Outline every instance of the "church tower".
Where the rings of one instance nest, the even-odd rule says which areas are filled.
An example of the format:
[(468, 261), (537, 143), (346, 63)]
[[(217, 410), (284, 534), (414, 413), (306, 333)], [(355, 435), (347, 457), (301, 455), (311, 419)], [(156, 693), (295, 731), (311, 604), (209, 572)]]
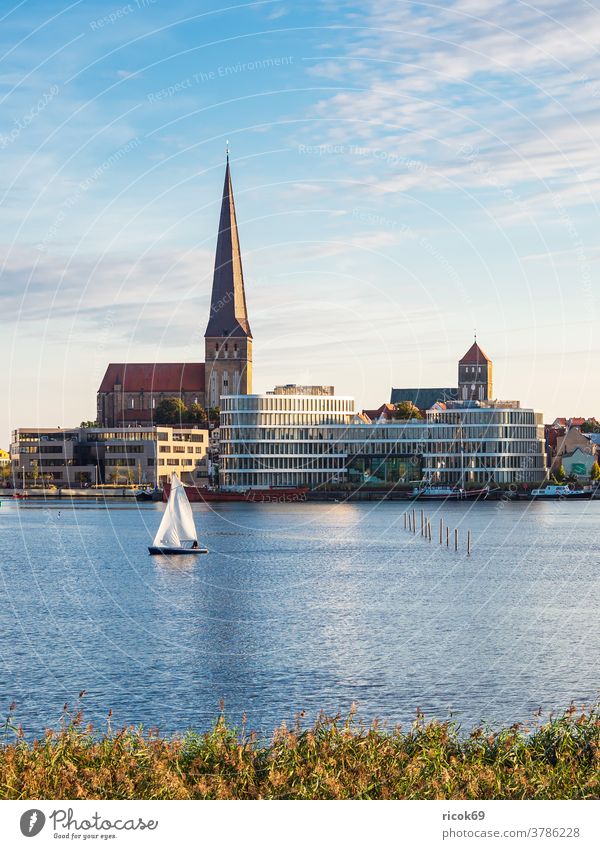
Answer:
[(493, 399), (492, 370), (492, 362), (485, 354), (479, 346), (475, 338), (473, 345), (460, 360), (458, 366), (458, 400), (481, 400), (485, 401)]
[(252, 390), (252, 336), (248, 319), (237, 225), (229, 162), (228, 152), (218, 234), (209, 319), (205, 334), (205, 388), (207, 408), (219, 406), (221, 395), (234, 394), (250, 394)]

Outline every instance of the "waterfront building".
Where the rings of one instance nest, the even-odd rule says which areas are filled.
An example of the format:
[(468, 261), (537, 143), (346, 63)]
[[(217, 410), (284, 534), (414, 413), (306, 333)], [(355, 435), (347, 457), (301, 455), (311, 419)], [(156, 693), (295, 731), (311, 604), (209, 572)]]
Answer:
[(14, 485), (25, 487), (39, 485), (62, 487), (92, 486), (99, 484), (132, 484), (160, 485), (170, 480), (171, 472), (175, 470), (186, 484), (205, 484), (208, 476), (208, 429), (202, 428), (183, 429), (164, 426), (150, 426), (107, 429), (99, 428), (22, 428), (14, 431), (10, 452)]
[(357, 419), (354, 398), (340, 396), (255, 394), (223, 396), (221, 400), (220, 443), (220, 481), (222, 486), (234, 488), (275, 485), (316, 487), (324, 483), (340, 481), (345, 478), (346, 454), (338, 439), (351, 421)]
[(542, 413), (518, 406), (518, 402), (471, 402), (465, 401), (430, 409), (426, 414), (427, 447), (423, 457), (423, 478), (442, 484), (487, 484), (538, 483), (547, 475), (543, 418)]
[(599, 447), (595, 441), (596, 434), (586, 434), (582, 432), (578, 423), (564, 428), (554, 428), (554, 447), (551, 460), (551, 473), (556, 474), (562, 464), (567, 475), (573, 474), (582, 478), (589, 477), (592, 465), (599, 456)]
[(9, 452), (2, 449), (0, 449), (0, 467), (5, 466), (10, 464), (10, 454)]
[(210, 311), (205, 333), (205, 362), (181, 363), (109, 363), (97, 393), (97, 420), (100, 426), (107, 428), (126, 427), (131, 424), (145, 426), (153, 425), (156, 406), (167, 397), (179, 397), (187, 407), (195, 403), (207, 408), (218, 406), (221, 394), (252, 392), (252, 337), (248, 317), (238, 231), (229, 160), (227, 156), (214, 267)]
[(546, 476), (542, 415), (532, 410), (483, 402), (455, 402), (450, 406), (440, 404), (428, 411), (425, 420), (394, 421), (381, 418), (374, 422), (367, 417), (356, 413), (354, 399), (347, 396), (278, 396), (266, 395), (226, 396), (221, 399), (220, 454), (220, 480), (223, 487), (242, 488), (257, 486), (306, 486), (313, 488), (326, 484), (339, 485), (393, 486), (425, 480), (442, 484), (476, 485), (481, 484), (537, 483)]
[[(595, 452), (581, 449), (583, 448), (578, 447), (572, 451), (562, 454), (560, 460), (560, 464), (563, 468), (567, 477), (572, 476), (582, 481), (588, 481), (591, 477), (593, 463), (597, 461), (597, 456)], [(557, 472), (558, 467), (554, 467)]]

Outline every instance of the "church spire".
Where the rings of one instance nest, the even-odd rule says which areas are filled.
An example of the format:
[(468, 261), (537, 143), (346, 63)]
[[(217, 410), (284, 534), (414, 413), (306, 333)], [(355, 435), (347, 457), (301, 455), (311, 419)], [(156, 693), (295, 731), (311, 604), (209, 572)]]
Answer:
[(252, 338), (247, 311), (237, 224), (229, 161), (229, 148), (227, 144), (226, 153), (226, 167), (215, 260), (209, 321), (205, 333), (205, 337), (245, 337)]

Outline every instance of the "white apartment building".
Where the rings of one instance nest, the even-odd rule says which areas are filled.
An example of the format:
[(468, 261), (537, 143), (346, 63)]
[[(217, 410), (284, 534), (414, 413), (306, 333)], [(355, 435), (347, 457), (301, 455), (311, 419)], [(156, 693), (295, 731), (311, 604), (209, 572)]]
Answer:
[(132, 484), (160, 485), (169, 480), (172, 471), (176, 471), (186, 484), (206, 483), (208, 471), (208, 430), (204, 428), (183, 429), (166, 426), (106, 428), (22, 428), (13, 432), (10, 454), (13, 480), (16, 486), (30, 487), (36, 485), (75, 487), (84, 485), (109, 484), (121, 485)]
[(536, 483), (546, 475), (542, 416), (532, 410), (467, 401), (447, 409), (432, 408), (424, 420), (371, 422), (356, 413), (354, 399), (347, 396), (279, 395), (226, 395), (221, 398), (220, 451), (220, 482), (223, 487), (243, 489), (258, 486), (305, 486), (315, 488), (323, 484), (351, 484), (355, 486), (390, 486), (426, 480), (442, 484)]

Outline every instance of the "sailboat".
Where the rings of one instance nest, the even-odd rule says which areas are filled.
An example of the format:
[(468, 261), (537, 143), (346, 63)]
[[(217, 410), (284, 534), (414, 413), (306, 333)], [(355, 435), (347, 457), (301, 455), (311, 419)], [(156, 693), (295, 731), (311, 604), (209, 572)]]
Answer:
[(193, 515), (185, 490), (184, 486), (174, 471), (172, 477), (169, 498), (159, 527), (149, 551), (150, 555), (159, 554), (208, 554), (208, 549), (199, 547)]

